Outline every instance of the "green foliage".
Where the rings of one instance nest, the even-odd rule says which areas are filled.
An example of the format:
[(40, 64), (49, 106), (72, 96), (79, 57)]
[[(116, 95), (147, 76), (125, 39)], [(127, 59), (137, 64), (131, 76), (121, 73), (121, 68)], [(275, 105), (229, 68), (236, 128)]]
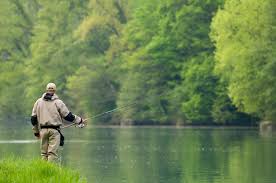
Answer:
[[(85, 14), (86, 12), (86, 1), (77, 2), (73, 0), (62, 0), (64, 1), (56, 0), (54, 1), (39, 1), (40, 8), (37, 15), (37, 19), (34, 27), (32, 31), (33, 33), (32, 42), (30, 46), (32, 56), (29, 59), (25, 71), (28, 77), (27, 85), (29, 86), (26, 90), (26, 97), (39, 97), (44, 90), (45, 86), (48, 82), (55, 82), (58, 86), (59, 95), (64, 96), (63, 92), (64, 90), (67, 77), (71, 75), (79, 65), (81, 56), (79, 56), (80, 48), (79, 50), (80, 45), (73, 39), (72, 34)], [(28, 107), (31, 107), (33, 101), (29, 101)]]
[(146, 122), (155, 121), (164, 122), (166, 118), (164, 106), (162, 106), (162, 97), (158, 96), (165, 94), (168, 89), (165, 82), (168, 75), (165, 65), (169, 65), (165, 62), (160, 63), (157, 56), (149, 53), (150, 48), (149, 47), (156, 35), (156, 32), (158, 28), (158, 14), (154, 11), (156, 7), (152, 6), (147, 6), (140, 9), (133, 14), (133, 18), (124, 29), (123, 34), (120, 40), (120, 44), (122, 48), (119, 52), (119, 58), (123, 60), (122, 67), (124, 71), (124, 76), (121, 80), (121, 86), (117, 103), (118, 107), (123, 107), (130, 104), (135, 103), (130, 109), (121, 112), (121, 115), (123, 123), (135, 122)]
[(0, 81), (1, 85), (0, 96), (0, 114), (7, 117), (12, 118), (16, 115), (23, 113), (24, 109), (24, 102), (26, 101), (24, 97), (24, 91), (25, 87), (21, 82), (27, 77), (23, 71), (26, 60), (30, 55), (29, 45), (30, 45), (31, 34), (31, 30), (33, 26), (34, 16), (37, 10), (37, 4), (32, 0), (27, 2), (23, 0), (14, 0), (12, 1), (4, 0), (0, 2), (0, 23), (1, 27), (0, 32)]
[(139, 123), (157, 122), (161, 123), (166, 122), (167, 115), (166, 106), (164, 105), (166, 102), (165, 96), (169, 93), (164, 82), (166, 77), (162, 74), (155, 71), (159, 69), (156, 65), (151, 66), (147, 65), (145, 69), (143, 66), (133, 68), (128, 71), (127, 75), (123, 81), (120, 89), (119, 96), (117, 102), (118, 107), (122, 108), (126, 106), (130, 106), (125, 110), (120, 113), (122, 118), (122, 123), (130, 123), (134, 122)]
[(182, 104), (181, 108), (183, 112), (186, 116), (188, 120), (196, 122), (211, 122), (212, 120), (211, 109), (215, 99), (216, 99), (216, 93), (215, 89), (217, 84), (217, 78), (212, 74), (214, 64), (213, 57), (206, 54), (203, 54), (198, 56), (191, 59), (188, 63), (184, 65), (182, 72), (182, 76), (183, 80), (180, 86), (178, 86), (182, 88), (183, 94), (186, 98)]
[(72, 183), (83, 183), (88, 182), (83, 178), (82, 178), (78, 172), (72, 170), (65, 167), (59, 167), (58, 165), (54, 164), (41, 160), (25, 160), (18, 158), (8, 158), (0, 160), (0, 182), (4, 182), (8, 183), (12, 182), (23, 183), (29, 182), (30, 183), (45, 183), (49, 182)]
[[(102, 1), (92, 0), (89, 2), (90, 12), (84, 19), (74, 33), (75, 38), (82, 44), (84, 45), (83, 50), (84, 59), (81, 65), (71, 77), (69, 77), (67, 86), (68, 86), (70, 96), (79, 101), (75, 107), (79, 111), (89, 116), (93, 116), (115, 108), (118, 87), (118, 83), (117, 79), (120, 74), (120, 70), (117, 65), (117, 61), (112, 59), (113, 50), (116, 50), (116, 41), (120, 36), (123, 24), (126, 23), (128, 16), (128, 5), (126, 1), (114, 1), (111, 3), (108, 1)], [(107, 123), (112, 120), (112, 116), (108, 115), (98, 119), (91, 119), (95, 122), (100, 122)], [(77, 85), (77, 92), (75, 89)]]
[(215, 89), (216, 95), (216, 99), (213, 104), (212, 107), (212, 114), (213, 120), (217, 123), (219, 123), (229, 125), (254, 125), (258, 119), (256, 117), (252, 116), (249, 115), (238, 110), (236, 106), (235, 107), (231, 100), (227, 94), (227, 90), (225, 82), (220, 81), (216, 87)]
[[(114, 73), (107, 68), (103, 64), (103, 58), (99, 58), (92, 60), (94, 61), (79, 68), (74, 75), (68, 78), (68, 84), (67, 86), (69, 90), (69, 94), (75, 102), (74, 107), (75, 111), (80, 113), (84, 113), (88, 118), (93, 116), (115, 108), (116, 94), (117, 86), (113, 81), (115, 78)], [(104, 116), (103, 118), (97, 119), (93, 119), (93, 122), (101, 122), (106, 123), (111, 120), (111, 116)]]
[(213, 21), (211, 35), (215, 43), (217, 50), (214, 55), (215, 48), (209, 37), (211, 21), (218, 8), (223, 5), (223, 0), (204, 1), (200, 0), (164, 0), (160, 1), (132, 0), (84, 0), (80, 1), (70, 0), (13, 0), (9, 1), (5, 0), (0, 2), (0, 22), (1, 26), (0, 35), (0, 81), (2, 88), (0, 92), (0, 113), (9, 118), (16, 114), (29, 114), (34, 101), (44, 92), (45, 85), (49, 82), (56, 82), (58, 94), (73, 111), (84, 116), (90, 117), (117, 108), (119, 112), (114, 113), (92, 120), (97, 123), (130, 124), (136, 123), (155, 124), (209, 124), (213, 123), (228, 124), (251, 120), (251, 116), (245, 115), (243, 111), (269, 119), (274, 119), (274, 86), (274, 48), (273, 44), (274, 36), (273, 28), (275, 23), (272, 0), (264, 3), (255, 1), (251, 3), (247, 0), (242, 1), (230, 0), (226, 1), (224, 8), (219, 10)]
[(274, 1), (259, 1), (255, 0), (251, 1), (247, 0), (227, 0), (223, 9), (219, 10), (212, 24), (212, 37), (215, 42), (216, 48), (216, 71), (229, 85), (229, 94), (234, 104), (242, 111), (244, 111), (250, 114), (256, 114), (260, 117), (265, 119), (272, 120), (276, 119), (275, 102), (275, 72), (275, 47), (273, 41), (275, 38), (275, 9), (276, 5)]
[[(124, 62), (122, 67), (127, 71), (126, 76), (122, 83), (119, 97), (117, 102), (119, 106), (139, 100), (138, 104), (122, 114), (123, 119), (136, 121), (137, 120), (150, 120), (176, 123), (183, 121), (194, 123), (212, 123), (214, 120), (212, 113), (212, 109), (217, 97), (216, 88), (218, 84), (218, 79), (213, 72), (214, 65), (213, 52), (214, 49), (209, 37), (209, 27), (213, 14), (222, 1), (210, 1), (202, 3), (202, 1), (165, 1), (156, 6), (151, 4), (137, 10), (133, 15), (131, 20), (124, 29), (120, 44), (123, 48), (119, 51), (121, 58)], [(165, 91), (169, 92), (168, 96), (158, 98), (158, 94)], [(222, 119), (218, 112), (217, 113), (216, 119)], [(235, 110), (228, 113), (235, 116)]]

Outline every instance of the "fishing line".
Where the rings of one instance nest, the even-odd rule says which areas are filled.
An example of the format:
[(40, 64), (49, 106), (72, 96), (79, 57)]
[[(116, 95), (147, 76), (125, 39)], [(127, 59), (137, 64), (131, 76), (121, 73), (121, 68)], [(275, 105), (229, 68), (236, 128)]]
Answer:
[[(133, 103), (120, 107), (118, 107), (108, 111), (106, 111), (102, 113), (97, 114), (93, 116), (89, 117), (83, 120), (85, 120), (85, 121), (89, 119), (93, 119), (103, 116), (107, 114), (112, 113), (117, 111), (128, 107), (137, 103), (138, 102), (133, 102)], [(61, 127), (62, 129), (67, 128), (78, 124), (75, 123), (74, 123)]]
[[(121, 107), (119, 107), (103, 112), (87, 118), (83, 120), (85, 120), (86, 121), (90, 119), (94, 119), (105, 115), (110, 114), (114, 112), (119, 111), (126, 108), (128, 109), (131, 106), (135, 106), (133, 105), (139, 104), (139, 99), (142, 97), (140, 96), (136, 101), (128, 104)], [(174, 90), (170, 90), (172, 91), (164, 92), (161, 94), (156, 96), (156, 97), (160, 97), (168, 95), (172, 93), (173, 91)], [(66, 125), (61, 127), (61, 129), (67, 128), (78, 124), (74, 123), (71, 123), (73, 124)]]

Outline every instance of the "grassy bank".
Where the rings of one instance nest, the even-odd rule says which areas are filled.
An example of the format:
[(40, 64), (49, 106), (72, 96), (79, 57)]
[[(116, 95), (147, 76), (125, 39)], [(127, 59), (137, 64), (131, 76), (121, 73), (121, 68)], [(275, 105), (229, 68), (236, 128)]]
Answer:
[(18, 158), (7, 158), (0, 160), (0, 183), (57, 183), (55, 182), (62, 183), (86, 183), (87, 181), (81, 177), (79, 173), (70, 169), (61, 166), (36, 159), (32, 160), (25, 160)]

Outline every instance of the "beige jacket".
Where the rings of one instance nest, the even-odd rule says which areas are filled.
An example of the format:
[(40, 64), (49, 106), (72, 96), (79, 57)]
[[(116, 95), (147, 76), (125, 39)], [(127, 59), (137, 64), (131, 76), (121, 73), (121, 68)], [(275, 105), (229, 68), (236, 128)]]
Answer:
[[(55, 93), (50, 100), (43, 99), (46, 93), (44, 93), (41, 98), (38, 99), (35, 103), (32, 112), (32, 116), (37, 116), (38, 125), (34, 126), (34, 131), (37, 132), (39, 131), (39, 126), (47, 126), (51, 125), (56, 126), (61, 126), (63, 121), (63, 117), (64, 119), (70, 112), (62, 100), (61, 101)], [(78, 123), (81, 122), (81, 118), (79, 116), (75, 115), (74, 114), (75, 118), (74, 123)]]

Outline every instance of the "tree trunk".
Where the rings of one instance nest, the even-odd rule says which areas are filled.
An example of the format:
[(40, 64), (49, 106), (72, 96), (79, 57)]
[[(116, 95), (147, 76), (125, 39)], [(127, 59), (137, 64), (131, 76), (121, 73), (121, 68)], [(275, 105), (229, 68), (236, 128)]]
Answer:
[(272, 121), (263, 121), (261, 122), (259, 128), (260, 126), (260, 131), (261, 135), (265, 135), (265, 136), (269, 135), (270, 137), (274, 132), (276, 135), (276, 123), (270, 122)]

